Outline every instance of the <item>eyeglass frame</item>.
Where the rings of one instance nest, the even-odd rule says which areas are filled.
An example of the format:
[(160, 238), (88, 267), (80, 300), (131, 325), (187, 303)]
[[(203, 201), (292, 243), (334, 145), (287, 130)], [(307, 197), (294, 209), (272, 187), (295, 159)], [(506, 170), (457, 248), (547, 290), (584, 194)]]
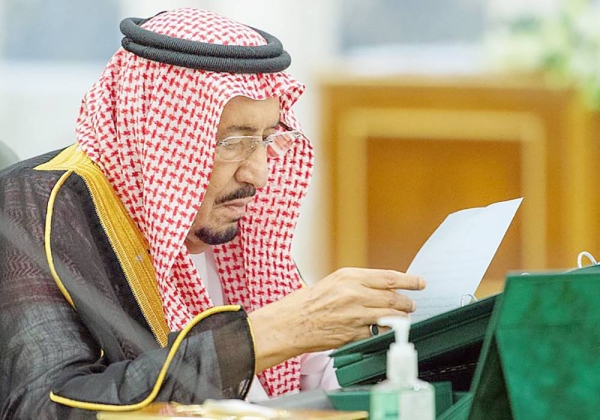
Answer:
[[(280, 121), (279, 124), (285, 131), (274, 133), (262, 139), (262, 136), (256, 135), (229, 136), (216, 142), (216, 147), (225, 146), (229, 145), (226, 142), (230, 139), (234, 139), (255, 138), (253, 139), (261, 138), (261, 140), (255, 140), (250, 148), (247, 156), (241, 159), (235, 160), (230, 160), (222, 159), (218, 149), (216, 151), (216, 157), (220, 159), (224, 162), (242, 162), (248, 159), (261, 143), (265, 148), (270, 144), (274, 143), (274, 139), (271, 137), (282, 134), (292, 134), (296, 140), (304, 135), (300, 130), (292, 129), (286, 124)], [(289, 151), (289, 147), (285, 153), (278, 157), (282, 156)]]

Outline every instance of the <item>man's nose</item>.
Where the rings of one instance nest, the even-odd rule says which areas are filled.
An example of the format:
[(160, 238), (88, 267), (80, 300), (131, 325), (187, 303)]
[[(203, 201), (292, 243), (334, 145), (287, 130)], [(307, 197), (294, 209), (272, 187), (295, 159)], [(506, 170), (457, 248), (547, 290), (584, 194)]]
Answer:
[(262, 188), (266, 186), (268, 178), (267, 148), (262, 145), (258, 145), (256, 148), (247, 159), (243, 161), (236, 173), (236, 178), (238, 182), (251, 184), (256, 188)]

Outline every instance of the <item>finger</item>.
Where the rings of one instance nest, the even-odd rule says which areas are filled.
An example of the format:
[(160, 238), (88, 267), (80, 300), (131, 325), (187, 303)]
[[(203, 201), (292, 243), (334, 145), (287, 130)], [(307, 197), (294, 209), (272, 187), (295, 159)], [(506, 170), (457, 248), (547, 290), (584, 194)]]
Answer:
[(391, 329), (390, 327), (386, 327), (380, 326), (378, 328), (379, 330), (379, 334), (383, 334), (388, 332), (392, 330)]
[(370, 308), (363, 318), (363, 325), (377, 324), (379, 319), (386, 317), (405, 317), (403, 318), (409, 317), (409, 313), (393, 309), (374, 308)]
[(408, 313), (416, 311), (416, 303), (408, 297), (393, 290), (368, 289), (367, 287), (361, 298), (363, 306), (369, 308), (387, 308), (394, 309)]
[(424, 289), (426, 285), (425, 280), (418, 276), (404, 273), (392, 270), (377, 270), (365, 270), (365, 272), (361, 274), (361, 283), (365, 286), (377, 289), (393, 289), (416, 290), (420, 290)]
[[(377, 328), (379, 333), (374, 335), (382, 335), (392, 330), (391, 328), (387, 327), (378, 326)], [(372, 335), (371, 332), (370, 325), (369, 328), (369, 334)]]
[[(360, 333), (361, 338), (368, 337), (372, 336), (370, 328), (370, 325), (377, 324), (377, 322), (380, 318), (393, 316), (394, 317), (400, 317), (409, 318), (409, 314), (405, 312), (399, 311), (382, 310), (371, 313), (370, 316), (374, 313), (377, 315), (373, 318), (368, 318), (372, 321), (363, 326), (359, 327)], [(382, 334), (392, 329), (387, 327), (379, 326), (379, 334)]]

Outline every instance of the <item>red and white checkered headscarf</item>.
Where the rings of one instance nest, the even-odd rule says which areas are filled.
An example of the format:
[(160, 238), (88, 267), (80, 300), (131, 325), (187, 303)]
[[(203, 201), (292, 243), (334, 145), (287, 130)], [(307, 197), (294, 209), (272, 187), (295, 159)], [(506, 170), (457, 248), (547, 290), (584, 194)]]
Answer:
[[(225, 104), (236, 95), (258, 100), (274, 97), (280, 98), (280, 119), (290, 127), (300, 129), (291, 107), (304, 90), (304, 86), (284, 72), (269, 74), (238, 74), (201, 71), (153, 62), (121, 49), (111, 59), (100, 78), (87, 94), (79, 116), (76, 132), (81, 148), (103, 171), (148, 242), (168, 324), (172, 330), (179, 330), (196, 315), (213, 305), (184, 245), (184, 241), (205, 194), (213, 165), (218, 123)], [(246, 215), (239, 223), (239, 234), (232, 242), (213, 247), (226, 303), (240, 304), (249, 312), (280, 299), (302, 285), (291, 256), (291, 242), (299, 213), (300, 201), (305, 196), (313, 165), (313, 149), (307, 138), (296, 142), (282, 161), (270, 162), (268, 186), (259, 190), (248, 207)], [(180, 9), (155, 16), (143, 25), (145, 29), (174, 37), (219, 44), (254, 46), (266, 44), (265, 40), (249, 27), (207, 11), (191, 9)], [(270, 397), (298, 390), (300, 373), (298, 357), (260, 373), (259, 378)]]

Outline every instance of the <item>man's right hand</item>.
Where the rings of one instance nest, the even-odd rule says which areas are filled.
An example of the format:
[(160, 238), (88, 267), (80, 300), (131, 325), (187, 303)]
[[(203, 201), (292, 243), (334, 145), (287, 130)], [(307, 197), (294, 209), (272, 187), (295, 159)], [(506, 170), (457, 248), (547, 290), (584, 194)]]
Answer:
[(344, 268), (336, 271), (310, 287), (303, 288), (292, 293), (280, 300), (255, 311), (249, 315), (255, 342), (257, 366), (257, 372), (300, 354), (337, 348), (347, 343), (369, 337), (369, 325), (376, 324), (378, 319), (385, 316), (406, 316), (416, 309), (415, 303), (396, 290), (422, 290), (425, 286), (425, 281), (419, 277), (391, 270)]

